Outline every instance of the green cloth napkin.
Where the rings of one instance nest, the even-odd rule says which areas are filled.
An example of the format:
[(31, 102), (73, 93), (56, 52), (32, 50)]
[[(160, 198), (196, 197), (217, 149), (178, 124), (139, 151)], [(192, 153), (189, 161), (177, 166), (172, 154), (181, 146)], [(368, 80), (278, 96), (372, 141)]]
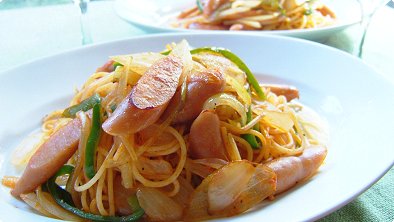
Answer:
[(388, 173), (369, 189), (364, 193), (358, 197), (356, 199), (339, 210), (317, 221), (319, 222), (347, 221), (364, 222), (394, 222), (394, 168), (391, 168)]

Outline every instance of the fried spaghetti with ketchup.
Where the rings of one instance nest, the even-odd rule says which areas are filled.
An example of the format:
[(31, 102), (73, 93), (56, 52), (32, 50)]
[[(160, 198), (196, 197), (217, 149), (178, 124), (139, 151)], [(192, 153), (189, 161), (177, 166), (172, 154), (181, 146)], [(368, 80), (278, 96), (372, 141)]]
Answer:
[(179, 14), (176, 21), (171, 24), (175, 27), (189, 29), (218, 30), (229, 30), (233, 31), (242, 30), (283, 30), (306, 29), (322, 27), (331, 25), (335, 23), (336, 15), (329, 7), (317, 0), (197, 0), (195, 6), (184, 11)]
[(3, 177), (3, 184), (11, 188), (11, 193), (45, 216), (72, 221), (135, 221), (141, 219), (159, 221), (197, 221), (238, 215), (257, 205), (266, 198), (272, 199), (276, 195), (293, 187), (296, 183), (312, 176), (324, 161), (327, 152), (318, 118), (310, 118), (314, 113), (297, 101), (299, 94), (296, 88), (283, 85), (260, 84), (247, 66), (238, 56), (228, 50), (220, 48), (191, 48), (185, 40), (177, 44), (171, 44), (161, 53), (149, 52), (111, 57), (109, 62), (92, 74), (70, 102), (70, 107), (55, 111), (44, 118), (42, 130), (35, 144), (17, 149), (18, 155), (14, 156), (13, 164), (26, 167), (21, 177)]

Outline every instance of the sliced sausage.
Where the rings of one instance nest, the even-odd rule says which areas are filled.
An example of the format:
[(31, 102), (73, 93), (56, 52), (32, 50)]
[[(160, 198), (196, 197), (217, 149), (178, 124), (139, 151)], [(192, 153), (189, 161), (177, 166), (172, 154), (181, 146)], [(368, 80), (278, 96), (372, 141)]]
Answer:
[(313, 147), (306, 148), (300, 156), (296, 156), (282, 157), (269, 162), (265, 165), (270, 168), (276, 173), (277, 177), (277, 182), (275, 195), (281, 193), (289, 189), (294, 186), (299, 182), (311, 176), (316, 172), (323, 162), (327, 154), (327, 149), (323, 146), (311, 146)]
[(230, 2), (227, 0), (206, 0), (203, 9), (203, 15), (208, 18), (210, 16), (222, 5), (227, 2)]
[(280, 95), (282, 95), (286, 97), (287, 101), (290, 101), (294, 99), (299, 98), (299, 92), (297, 88), (293, 86), (287, 85), (269, 84), (263, 84), (262, 86), (266, 88), (269, 88), (271, 92), (272, 92), (279, 96)]
[(112, 135), (129, 134), (137, 132), (156, 122), (167, 106), (169, 102), (175, 93), (183, 67), (182, 60), (175, 56), (170, 55), (154, 63), (138, 81), (130, 93), (118, 106), (114, 112), (102, 125), (104, 131)]
[(31, 192), (37, 188), (37, 187), (45, 182), (61, 168), (75, 152), (77, 149), (80, 137), (82, 124), (80, 118), (76, 118), (51, 135), (50, 138), (41, 145), (31, 158), (22, 176), (17, 182), (15, 187), (11, 192), (12, 195), (17, 197), (21, 194)]
[(96, 72), (111, 72), (115, 70), (114, 63), (114, 61), (112, 60), (107, 61), (103, 66), (102, 66), (97, 69)]
[[(187, 87), (186, 100), (184, 105), (181, 111), (177, 115), (173, 121), (174, 124), (188, 122), (194, 120), (201, 112), (203, 108), (204, 102), (210, 97), (214, 95), (223, 91), (225, 84), (225, 80), (223, 74), (218, 71), (214, 70), (206, 70), (192, 73), (189, 77), (187, 81)], [(176, 110), (180, 101), (181, 93), (179, 88), (175, 95), (171, 101), (168, 107), (163, 115), (162, 119), (164, 119)]]
[(221, 136), (220, 129), (220, 122), (219, 118), (215, 112), (209, 111), (203, 111), (194, 121), (191, 127), (189, 137), (189, 147), (188, 151), (190, 156), (194, 159), (213, 158), (217, 158), (227, 160), (225, 153), (225, 147)]

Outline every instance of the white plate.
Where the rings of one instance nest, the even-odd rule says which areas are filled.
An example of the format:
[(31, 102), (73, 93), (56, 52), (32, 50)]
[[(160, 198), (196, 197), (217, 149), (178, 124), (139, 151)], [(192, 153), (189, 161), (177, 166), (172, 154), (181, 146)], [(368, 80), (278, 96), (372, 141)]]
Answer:
[[(195, 32), (195, 30), (176, 28), (171, 27), (169, 21), (174, 18), (182, 11), (195, 5), (197, 0), (146, 0), (142, 1), (138, 0), (117, 0), (115, 3), (115, 10), (119, 16), (128, 22), (134, 25), (150, 32)], [(358, 22), (361, 20), (360, 6), (357, 0), (320, 0), (330, 7), (336, 14), (338, 20), (336, 24), (327, 27), (298, 30), (264, 31), (245, 31), (247, 32), (263, 34), (272, 34), (296, 37), (312, 40), (321, 40), (326, 38), (330, 35), (344, 29), (349, 26)], [(229, 32), (227, 31), (215, 31), (218, 32)]]
[[(315, 177), (280, 196), (276, 200), (243, 215), (231, 218), (235, 221), (262, 221), (297, 221), (314, 220), (326, 215), (347, 203), (364, 191), (381, 177), (394, 163), (394, 152), (392, 141), (394, 104), (387, 98), (394, 98), (393, 85), (389, 84), (376, 72), (360, 60), (342, 52), (319, 44), (302, 40), (275, 36), (220, 34), (205, 34), (185, 33), (183, 34), (145, 36), (126, 40), (91, 46), (38, 60), (0, 74), (0, 173), (0, 177), (17, 174), (10, 164), (10, 153), (25, 136), (39, 127), (41, 118), (52, 110), (64, 108), (68, 103), (76, 86), (80, 86), (95, 69), (106, 61), (109, 55), (162, 50), (165, 44), (187, 39), (193, 47), (210, 46), (217, 46), (229, 48), (243, 59), (260, 79), (271, 82), (289, 83), (298, 87), (301, 93), (301, 101), (313, 108), (330, 123), (331, 140), (327, 159)], [(40, 221), (45, 219), (29, 211), (25, 204), (11, 197), (7, 188), (0, 186), (0, 220), (9, 221)]]

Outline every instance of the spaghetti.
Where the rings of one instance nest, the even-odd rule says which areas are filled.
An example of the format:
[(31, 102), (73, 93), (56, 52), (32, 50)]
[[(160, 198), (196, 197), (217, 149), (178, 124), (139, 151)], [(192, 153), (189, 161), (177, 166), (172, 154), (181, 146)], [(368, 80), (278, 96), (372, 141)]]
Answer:
[(334, 23), (336, 18), (335, 13), (331, 11), (328, 7), (317, 0), (204, 0), (197, 0), (197, 5), (184, 11), (178, 15), (177, 19), (172, 25), (179, 28), (192, 29), (223, 30), (281, 30), (304, 29), (314, 28), (328, 26)]
[[(144, 215), (151, 220), (197, 220), (236, 215), (248, 209), (267, 197), (271, 197), (275, 192), (275, 172), (263, 165), (281, 157), (300, 155), (312, 143), (316, 145), (319, 141), (308, 128), (318, 129), (315, 123), (299, 117), (298, 112), (304, 108), (298, 103), (287, 101), (285, 93), (281, 95), (274, 93), (275, 88), (262, 86), (248, 79), (243, 67), (235, 63), (241, 59), (230, 60), (236, 56), (229, 52), (224, 56), (217, 50), (195, 50), (192, 55), (188, 43), (184, 41), (176, 45), (169, 46), (170, 53), (144, 53), (112, 57), (110, 62), (89, 77), (87, 81), (71, 100), (72, 110), (79, 110), (73, 118), (61, 116), (62, 111), (55, 111), (44, 119), (42, 140), (36, 145), (39, 150), (60, 131), (78, 123), (80, 127), (75, 153), (63, 163), (52, 163), (61, 169), (46, 182), (35, 189), (20, 195), (28, 204), (46, 216), (68, 220), (133, 221)], [(170, 101), (154, 123), (132, 133), (115, 133), (104, 125), (112, 118), (120, 118), (128, 111), (117, 112), (124, 108), (124, 101), (135, 95), (135, 86), (154, 69), (159, 73), (170, 70), (175, 72), (178, 68), (182, 70)], [(91, 102), (101, 103), (100, 134), (93, 156), (89, 156), (88, 145), (96, 120), (90, 109), (85, 106)], [(209, 197), (202, 205), (193, 205), (201, 200), (202, 195), (211, 194), (210, 188), (224, 183), (233, 188), (226, 195), (238, 192), (233, 199), (224, 198), (223, 208), (215, 202), (224, 195), (220, 193)], [(24, 175), (17, 183), (15, 177), (3, 177), (3, 184), (16, 189), (19, 182), (29, 176)], [(243, 183), (235, 184), (227, 180), (235, 173)], [(162, 61), (178, 62), (185, 65), (171, 67), (167, 63), (159, 65)], [(85, 173), (86, 167), (93, 167), (94, 171), (91, 178)], [(87, 166), (86, 158), (93, 158), (93, 166)], [(258, 95), (253, 87), (258, 87), (264, 97)], [(214, 210), (206, 205), (208, 201), (213, 201)], [(256, 141), (257, 147), (251, 146), (250, 137)], [(183, 60), (163, 60), (172, 57), (179, 57)], [(32, 161), (36, 161), (33, 155), (26, 169), (28, 171)], [(155, 107), (137, 112), (151, 112)], [(228, 206), (235, 206), (232, 210), (226, 212)], [(251, 118), (247, 118), (248, 108), (251, 112)], [(223, 64), (232, 64), (231, 70)], [(262, 196), (249, 193), (258, 191)], [(193, 115), (195, 109), (203, 110)], [(121, 124), (134, 124), (123, 121)], [(21, 164), (27, 161), (14, 161)], [(94, 96), (96, 100), (88, 100)], [(237, 201), (242, 197), (241, 204)]]

